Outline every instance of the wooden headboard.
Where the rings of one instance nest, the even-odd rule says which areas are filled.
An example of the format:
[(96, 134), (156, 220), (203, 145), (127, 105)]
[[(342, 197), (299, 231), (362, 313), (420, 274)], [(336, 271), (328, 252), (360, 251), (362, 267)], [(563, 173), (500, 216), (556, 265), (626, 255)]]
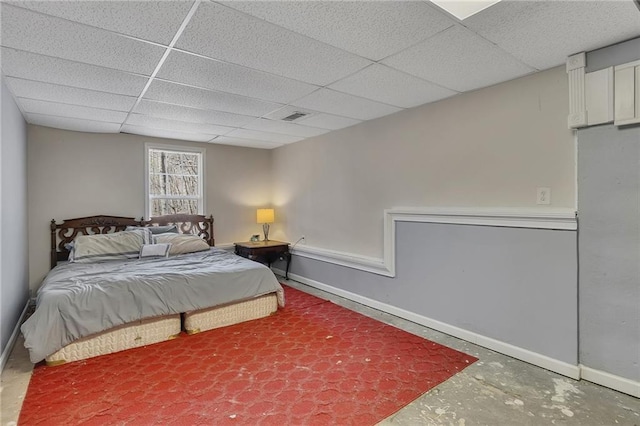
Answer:
[(55, 267), (57, 262), (68, 260), (69, 252), (65, 245), (73, 241), (77, 235), (107, 234), (125, 230), (126, 226), (152, 226), (177, 225), (181, 233), (190, 233), (198, 235), (206, 241), (211, 246), (215, 245), (213, 229), (213, 216), (178, 214), (155, 217), (148, 220), (138, 220), (134, 218), (102, 215), (91, 216), (64, 220), (61, 224), (57, 224), (55, 219), (51, 220), (50, 228), (51, 238), (51, 253), (50, 258), (51, 268)]
[(213, 229), (213, 224), (214, 220), (212, 215), (208, 217), (201, 215), (177, 214), (173, 215), (169, 215), (153, 217), (146, 221), (141, 221), (141, 226), (157, 226), (176, 225), (181, 233), (186, 234), (186, 233), (197, 234), (206, 241), (210, 246), (214, 246), (215, 244)]

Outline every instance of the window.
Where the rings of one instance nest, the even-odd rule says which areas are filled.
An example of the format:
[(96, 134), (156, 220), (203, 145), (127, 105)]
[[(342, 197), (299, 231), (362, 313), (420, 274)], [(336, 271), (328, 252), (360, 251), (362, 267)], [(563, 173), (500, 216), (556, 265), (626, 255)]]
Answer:
[(146, 174), (145, 178), (146, 198), (146, 212), (149, 217), (180, 213), (187, 214), (204, 214), (204, 193), (203, 189), (204, 175), (204, 149), (192, 149), (188, 148), (146, 145)]

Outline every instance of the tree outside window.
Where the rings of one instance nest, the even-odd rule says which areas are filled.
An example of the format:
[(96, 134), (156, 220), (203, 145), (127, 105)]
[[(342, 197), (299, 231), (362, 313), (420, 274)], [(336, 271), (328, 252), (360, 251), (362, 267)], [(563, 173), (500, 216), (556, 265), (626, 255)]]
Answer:
[(204, 209), (203, 190), (203, 151), (191, 151), (152, 147), (147, 147), (148, 172), (147, 179), (147, 212), (150, 217), (172, 214), (203, 214)]

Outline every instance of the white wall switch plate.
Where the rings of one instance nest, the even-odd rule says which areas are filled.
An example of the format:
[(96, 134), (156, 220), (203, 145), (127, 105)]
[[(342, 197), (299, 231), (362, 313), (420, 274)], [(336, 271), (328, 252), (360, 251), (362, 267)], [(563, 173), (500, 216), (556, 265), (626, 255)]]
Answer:
[(547, 187), (538, 187), (537, 190), (537, 196), (536, 200), (537, 204), (542, 205), (549, 205), (551, 202), (551, 189)]

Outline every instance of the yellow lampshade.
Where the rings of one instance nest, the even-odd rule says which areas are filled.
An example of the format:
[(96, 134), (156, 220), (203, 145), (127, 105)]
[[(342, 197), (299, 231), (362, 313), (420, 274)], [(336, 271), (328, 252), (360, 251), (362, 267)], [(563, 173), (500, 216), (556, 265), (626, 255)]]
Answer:
[(273, 223), (274, 221), (274, 209), (257, 209), (257, 223)]

